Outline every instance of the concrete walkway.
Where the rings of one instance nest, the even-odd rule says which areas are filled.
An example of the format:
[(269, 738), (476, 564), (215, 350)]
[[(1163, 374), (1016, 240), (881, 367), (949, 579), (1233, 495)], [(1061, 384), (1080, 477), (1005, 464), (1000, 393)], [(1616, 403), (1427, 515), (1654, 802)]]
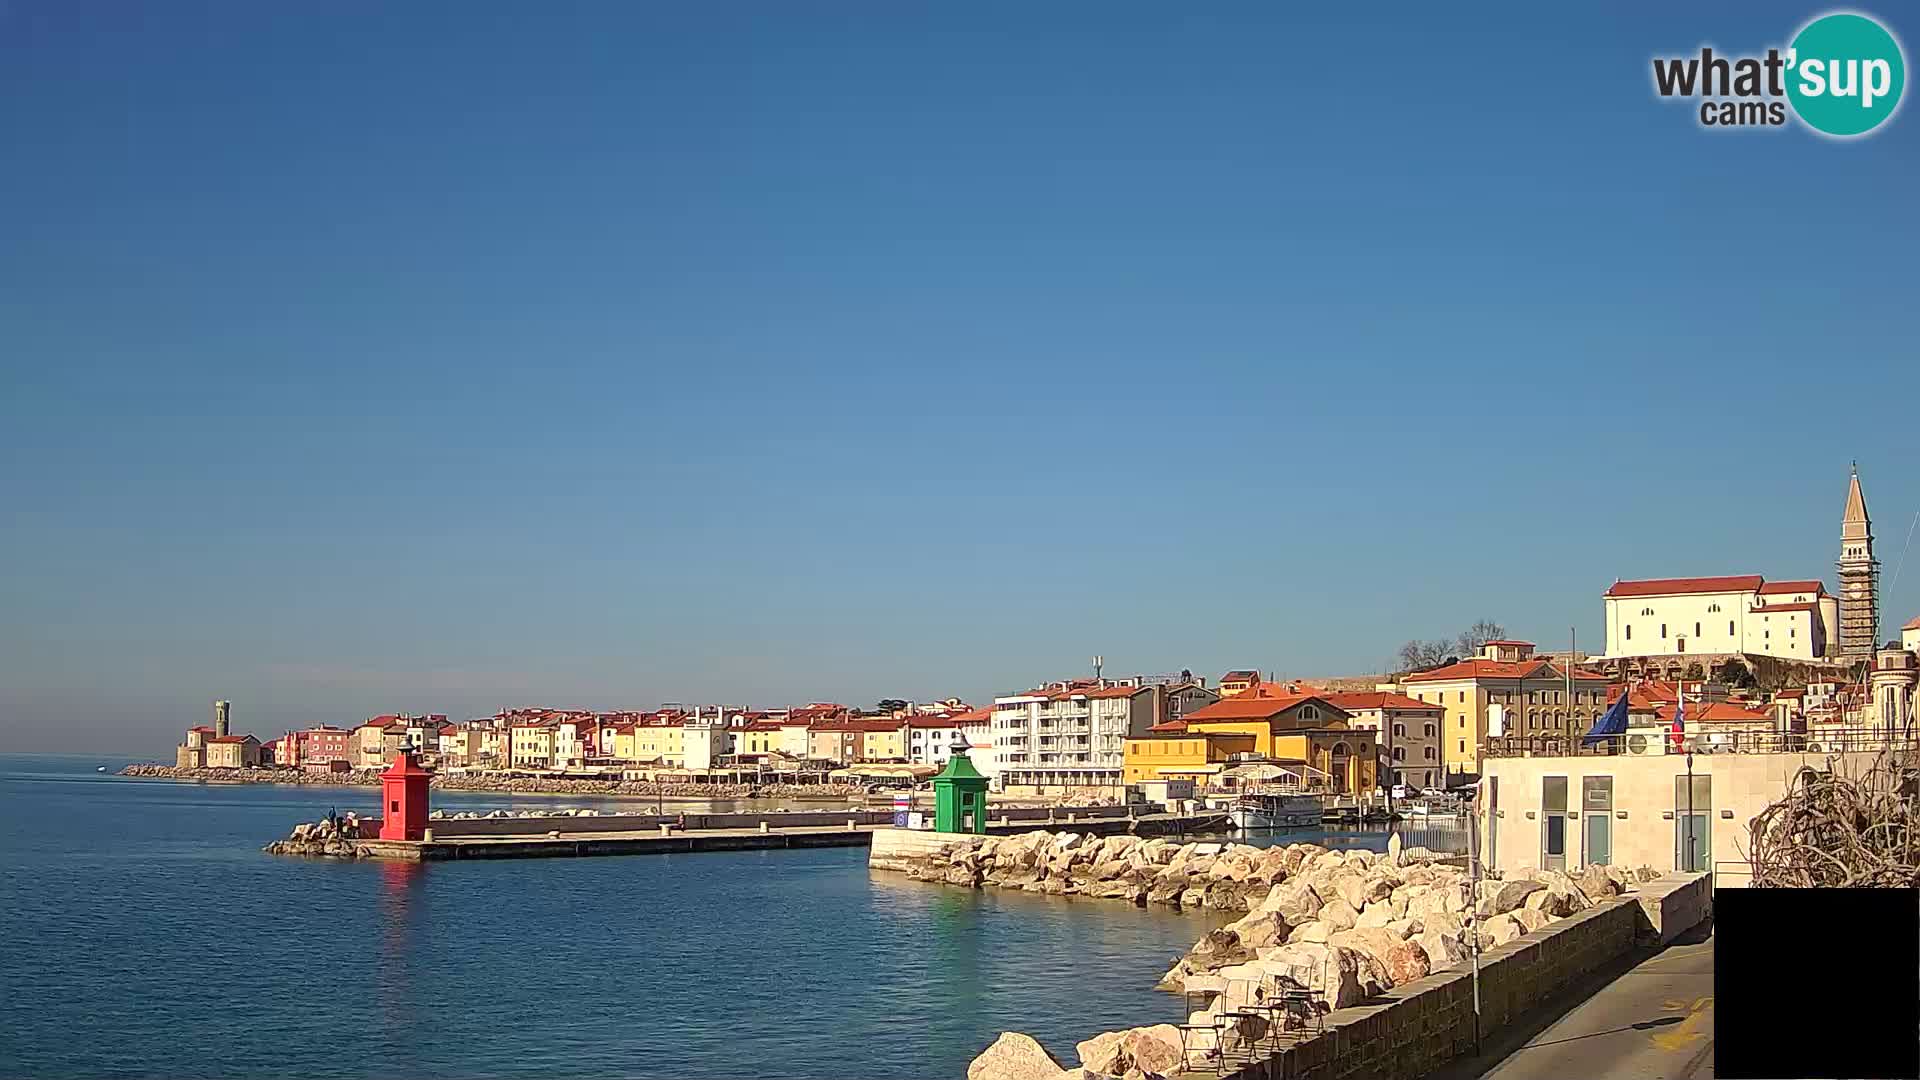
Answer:
[(1585, 999), (1549, 1005), (1487, 1046), (1480, 1058), (1459, 1061), (1429, 1076), (1428, 1080), (1563, 1080), (1575, 1076), (1592, 1080), (1704, 1080), (1713, 1076), (1714, 1020), (1713, 985), (1714, 942), (1710, 923), (1683, 934), (1675, 943), (1622, 969), (1603, 974), (1604, 986), (1571, 996)]

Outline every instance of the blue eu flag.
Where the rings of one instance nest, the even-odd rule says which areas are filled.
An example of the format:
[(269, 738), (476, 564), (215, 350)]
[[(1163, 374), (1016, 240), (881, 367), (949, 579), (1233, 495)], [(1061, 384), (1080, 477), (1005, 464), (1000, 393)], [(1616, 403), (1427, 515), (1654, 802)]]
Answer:
[(1617, 700), (1595, 723), (1582, 740), (1583, 745), (1592, 745), (1598, 743), (1608, 736), (1617, 736), (1625, 733), (1627, 727), (1630, 693), (1630, 689), (1624, 686)]

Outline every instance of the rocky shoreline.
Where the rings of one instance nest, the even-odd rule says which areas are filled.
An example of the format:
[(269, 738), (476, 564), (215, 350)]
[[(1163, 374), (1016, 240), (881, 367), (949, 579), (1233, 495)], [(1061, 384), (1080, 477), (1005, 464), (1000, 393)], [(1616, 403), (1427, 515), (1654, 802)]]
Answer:
[[(616, 781), (498, 776), (481, 773), (439, 773), (429, 782), (434, 790), (512, 794), (543, 794), (722, 799), (779, 798), (842, 802), (865, 793), (863, 786), (844, 784), (706, 784), (645, 781)], [(296, 769), (183, 768), (155, 763), (137, 763), (122, 768), (120, 776), (208, 783), (261, 783), (318, 786), (378, 786), (383, 769), (364, 769), (341, 773), (309, 773)]]
[[(1360, 1003), (1391, 988), (1467, 962), (1474, 940), (1484, 949), (1506, 943), (1657, 877), (1650, 868), (1588, 867), (1578, 878), (1556, 871), (1526, 871), (1473, 883), (1463, 868), (1424, 848), (1402, 849), (1396, 835), (1385, 854), (1298, 844), (1262, 849), (1243, 845), (1037, 832), (1001, 837), (971, 837), (874, 865), (924, 880), (976, 888), (991, 887), (1245, 914), (1206, 935), (1168, 969), (1157, 988), (1199, 995), (1206, 1005), (1189, 1015), (1189, 1024), (1204, 1025), (1289, 989), (1311, 990), (1314, 1010), (1323, 1013)], [(1183, 1050), (1177, 1026), (1162, 1024), (1103, 1033), (1078, 1044), (1080, 1068), (1066, 1069), (1030, 1036), (1008, 1031), (969, 1066), (968, 1080), (1044, 1080), (1176, 1077), (1216, 1049), (1215, 1043), (1193, 1038)], [(1265, 1033), (1229, 1028), (1219, 1039), (1260, 1038)]]

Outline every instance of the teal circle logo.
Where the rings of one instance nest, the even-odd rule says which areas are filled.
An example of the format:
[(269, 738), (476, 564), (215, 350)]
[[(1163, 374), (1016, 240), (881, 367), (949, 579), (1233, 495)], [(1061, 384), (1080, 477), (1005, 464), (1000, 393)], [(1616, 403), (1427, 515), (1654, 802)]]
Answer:
[(1890, 118), (1898, 106), (1904, 87), (1904, 55), (1893, 35), (1872, 18), (1852, 13), (1836, 13), (1817, 18), (1802, 29), (1789, 46), (1787, 95), (1796, 114), (1813, 129), (1832, 136), (1847, 137), (1866, 134)]

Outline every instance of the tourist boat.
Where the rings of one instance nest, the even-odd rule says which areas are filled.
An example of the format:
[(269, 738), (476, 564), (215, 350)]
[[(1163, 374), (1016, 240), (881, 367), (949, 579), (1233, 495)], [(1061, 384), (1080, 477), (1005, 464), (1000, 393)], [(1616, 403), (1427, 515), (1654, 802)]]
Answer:
[(1318, 827), (1322, 820), (1322, 809), (1320, 797), (1311, 795), (1244, 794), (1233, 801), (1227, 808), (1228, 820), (1235, 829), (1241, 831), (1279, 828)]

